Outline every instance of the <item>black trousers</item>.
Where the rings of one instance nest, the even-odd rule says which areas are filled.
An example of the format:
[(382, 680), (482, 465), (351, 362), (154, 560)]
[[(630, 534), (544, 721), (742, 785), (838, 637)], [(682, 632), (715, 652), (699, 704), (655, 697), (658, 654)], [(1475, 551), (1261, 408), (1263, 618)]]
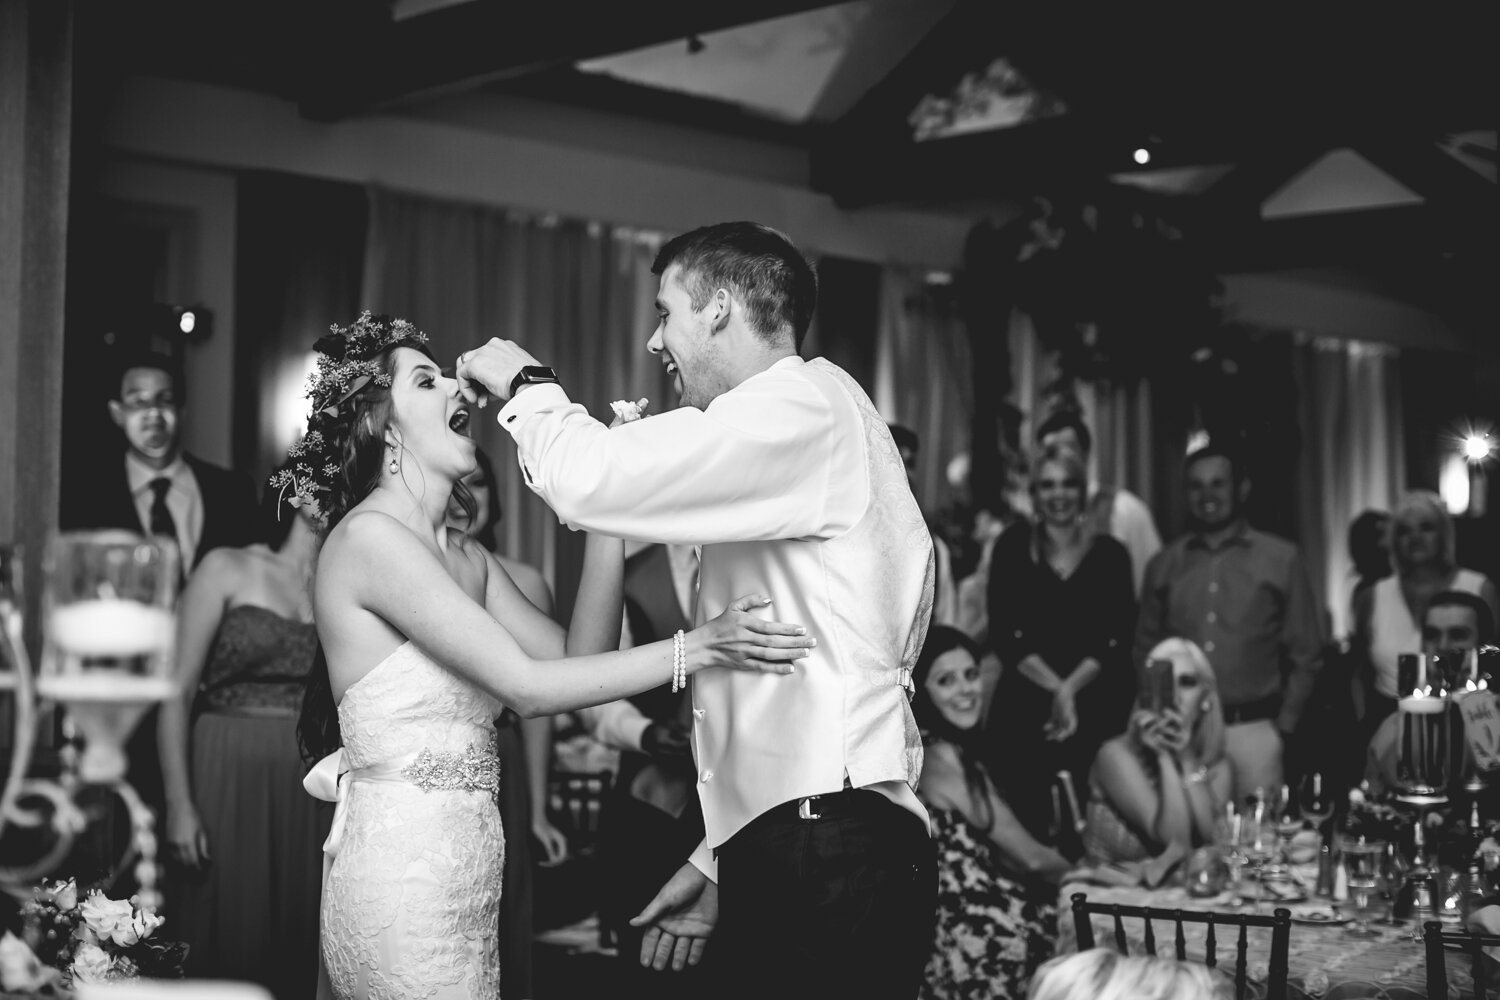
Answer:
[(795, 801), (762, 813), (718, 850), (719, 921), (709, 947), (717, 952), (713, 967), (720, 984), (715, 997), (793, 999), (849, 996), (867, 1000), (914, 1000), (933, 941), (936, 900), (935, 850), (926, 827), (915, 815), (874, 791), (848, 790), (813, 800), (820, 819), (800, 819)]

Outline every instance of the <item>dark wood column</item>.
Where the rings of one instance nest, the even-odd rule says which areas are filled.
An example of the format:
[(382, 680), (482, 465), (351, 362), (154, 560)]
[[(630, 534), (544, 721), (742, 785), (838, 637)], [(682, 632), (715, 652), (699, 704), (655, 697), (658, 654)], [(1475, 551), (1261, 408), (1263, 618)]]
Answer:
[(43, 543), (56, 525), (59, 481), (61, 395), (73, 84), (73, 0), (0, 0), (0, 540), (24, 545), (23, 585), (27, 608), (27, 640), (34, 657), (39, 651), (40, 568)]

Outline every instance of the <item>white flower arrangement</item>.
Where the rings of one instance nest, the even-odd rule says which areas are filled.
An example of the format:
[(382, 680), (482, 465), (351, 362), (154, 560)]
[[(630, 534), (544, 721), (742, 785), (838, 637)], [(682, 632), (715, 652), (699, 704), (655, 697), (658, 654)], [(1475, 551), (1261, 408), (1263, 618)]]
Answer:
[(157, 978), (181, 978), (187, 950), (186, 943), (159, 940), (155, 934), (165, 920), (153, 911), (139, 908), (133, 900), (113, 900), (97, 889), (82, 895), (73, 879), (40, 885), (21, 909), (24, 939), (7, 932), (0, 940), (0, 990), (21, 993), (62, 993), (77, 983), (95, 983), (146, 976)]

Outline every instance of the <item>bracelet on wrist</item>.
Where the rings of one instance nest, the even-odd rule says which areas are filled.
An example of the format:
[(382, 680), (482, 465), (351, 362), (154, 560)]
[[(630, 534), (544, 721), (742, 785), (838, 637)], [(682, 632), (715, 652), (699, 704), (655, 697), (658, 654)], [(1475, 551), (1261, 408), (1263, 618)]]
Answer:
[(1200, 766), (1184, 776), (1187, 783), (1202, 783), (1206, 781), (1209, 775), (1209, 767), (1205, 764)]
[(673, 656), (672, 693), (677, 693), (686, 686), (686, 666), (685, 635), (683, 630), (678, 629), (673, 637)]

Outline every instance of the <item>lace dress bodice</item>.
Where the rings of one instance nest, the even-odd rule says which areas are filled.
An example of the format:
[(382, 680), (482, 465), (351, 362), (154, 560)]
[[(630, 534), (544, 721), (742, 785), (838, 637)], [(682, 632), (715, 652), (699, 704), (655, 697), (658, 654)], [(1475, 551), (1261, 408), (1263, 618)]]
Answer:
[(355, 770), (405, 758), (422, 750), (460, 752), (474, 745), (486, 746), (494, 734), (493, 720), (502, 712), (501, 704), (476, 687), (438, 665), (408, 641), (348, 689), (338, 707), (338, 717), (348, 765)]
[[(504, 855), (504, 839), (495, 794), (494, 718), (500, 710), (496, 700), (443, 668), (408, 641), (347, 690), (338, 709), (348, 773), (347, 821), (327, 879), (322, 907), (322, 954), (333, 994), (341, 1000), (426, 1000), (492, 1000), (499, 995), (498, 918)], [(481, 787), (475, 776), (487, 773), (491, 783)]]

